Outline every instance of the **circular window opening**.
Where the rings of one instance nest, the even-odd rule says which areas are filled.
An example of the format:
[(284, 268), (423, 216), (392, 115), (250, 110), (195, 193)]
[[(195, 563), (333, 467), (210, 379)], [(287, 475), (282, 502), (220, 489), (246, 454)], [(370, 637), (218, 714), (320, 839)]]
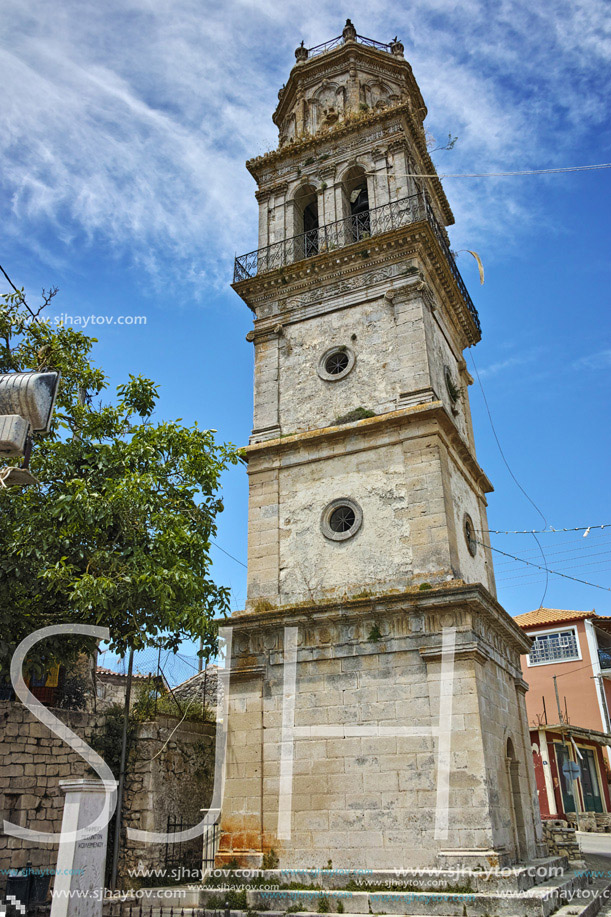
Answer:
[(348, 354), (344, 351), (337, 351), (330, 355), (325, 362), (325, 370), (331, 375), (337, 375), (343, 372), (348, 368), (349, 360)]
[(341, 498), (331, 502), (323, 511), (321, 519), (321, 529), (324, 536), (329, 540), (340, 541), (353, 537), (361, 527), (363, 517), (361, 508), (355, 501), (349, 498)]
[(324, 353), (319, 361), (318, 370), (318, 374), (323, 380), (335, 382), (347, 376), (354, 366), (356, 360), (354, 352), (346, 346), (331, 348)]
[(354, 526), (356, 519), (355, 513), (350, 505), (341, 506), (334, 510), (330, 517), (329, 524), (332, 530), (337, 533), (342, 533), (350, 531)]
[(477, 552), (477, 541), (473, 521), (469, 515), (465, 515), (464, 520), (464, 533), (469, 552), (473, 556), (475, 556)]

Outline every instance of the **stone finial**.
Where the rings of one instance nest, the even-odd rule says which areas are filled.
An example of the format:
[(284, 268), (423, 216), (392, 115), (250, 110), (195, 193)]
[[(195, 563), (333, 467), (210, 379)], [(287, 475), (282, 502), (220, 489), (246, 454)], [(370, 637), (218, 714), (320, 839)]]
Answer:
[(404, 46), (398, 39), (396, 35), (390, 43), (390, 49), (392, 54), (400, 57), (404, 57)]
[(356, 30), (351, 20), (347, 18), (342, 34), (344, 41), (356, 40), (357, 34)]
[(304, 41), (302, 40), (299, 47), (295, 51), (295, 57), (297, 62), (302, 62), (308, 59), (308, 51), (304, 45)]

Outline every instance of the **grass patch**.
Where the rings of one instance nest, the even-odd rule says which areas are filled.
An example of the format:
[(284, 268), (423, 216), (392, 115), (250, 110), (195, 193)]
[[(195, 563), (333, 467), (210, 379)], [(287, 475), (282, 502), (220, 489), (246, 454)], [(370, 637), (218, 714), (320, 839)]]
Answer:
[(342, 415), (341, 415), (335, 419), (335, 424), (338, 425), (355, 422), (359, 420), (376, 416), (374, 411), (360, 406)]
[(223, 894), (215, 895), (211, 896), (206, 904), (206, 909), (223, 909), (227, 908), (231, 910), (247, 910), (247, 895), (246, 891), (238, 891), (231, 889)]

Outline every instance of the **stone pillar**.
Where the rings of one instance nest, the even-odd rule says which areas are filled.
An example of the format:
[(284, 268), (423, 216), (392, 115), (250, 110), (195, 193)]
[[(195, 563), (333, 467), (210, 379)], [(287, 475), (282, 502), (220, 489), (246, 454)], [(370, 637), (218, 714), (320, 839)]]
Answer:
[(258, 335), (255, 339), (255, 361), (254, 384), (255, 405), (254, 410), (254, 422), (251, 440), (256, 442), (275, 437), (280, 433), (279, 420), (278, 357), (279, 333), (270, 332), (263, 335)]
[(60, 788), (66, 794), (61, 832), (65, 839), (60, 840), (57, 862), (57, 873), (54, 885), (51, 917), (101, 917), (104, 893), (104, 881), (108, 826), (104, 825), (87, 837), (80, 840), (70, 839), (69, 834), (88, 826), (100, 816), (104, 807), (105, 787), (100, 781), (87, 779), (60, 781)]
[(389, 202), (388, 179), (388, 169), (386, 156), (386, 152), (376, 147), (372, 152), (373, 166), (373, 170), (374, 174), (370, 177), (368, 184), (370, 191), (370, 198), (369, 202), (370, 210), (379, 207)]
[(270, 237), (270, 194), (268, 190), (254, 192), (259, 206), (258, 246), (259, 249), (266, 247), (269, 243)]

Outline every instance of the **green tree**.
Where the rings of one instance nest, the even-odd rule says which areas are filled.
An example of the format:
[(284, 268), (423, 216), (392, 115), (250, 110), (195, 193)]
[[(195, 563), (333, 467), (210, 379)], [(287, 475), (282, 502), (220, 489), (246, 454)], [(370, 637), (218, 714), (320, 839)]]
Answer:
[[(184, 638), (202, 638), (207, 652), (215, 646), (214, 617), (229, 610), (229, 590), (211, 579), (210, 544), (216, 532), (216, 516), (223, 509), (219, 494), (222, 470), (240, 459), (235, 446), (215, 443), (214, 431), (153, 418), (159, 391), (153, 382), (135, 374), (116, 389), (116, 397), (108, 401), (106, 375), (90, 361), (95, 339), (68, 327), (35, 317), (20, 291), (0, 298), (0, 371), (59, 370), (62, 376), (51, 433), (36, 437), (30, 465), (40, 484), (25, 488), (0, 488), (0, 671), (6, 671), (16, 644), (35, 629), (54, 624), (80, 622), (110, 627), (112, 648), (119, 653), (148, 646), (176, 648)], [(71, 660), (77, 651), (94, 648), (84, 637), (46, 641), (43, 652), (46, 663)], [(56, 293), (43, 291), (43, 309)]]

